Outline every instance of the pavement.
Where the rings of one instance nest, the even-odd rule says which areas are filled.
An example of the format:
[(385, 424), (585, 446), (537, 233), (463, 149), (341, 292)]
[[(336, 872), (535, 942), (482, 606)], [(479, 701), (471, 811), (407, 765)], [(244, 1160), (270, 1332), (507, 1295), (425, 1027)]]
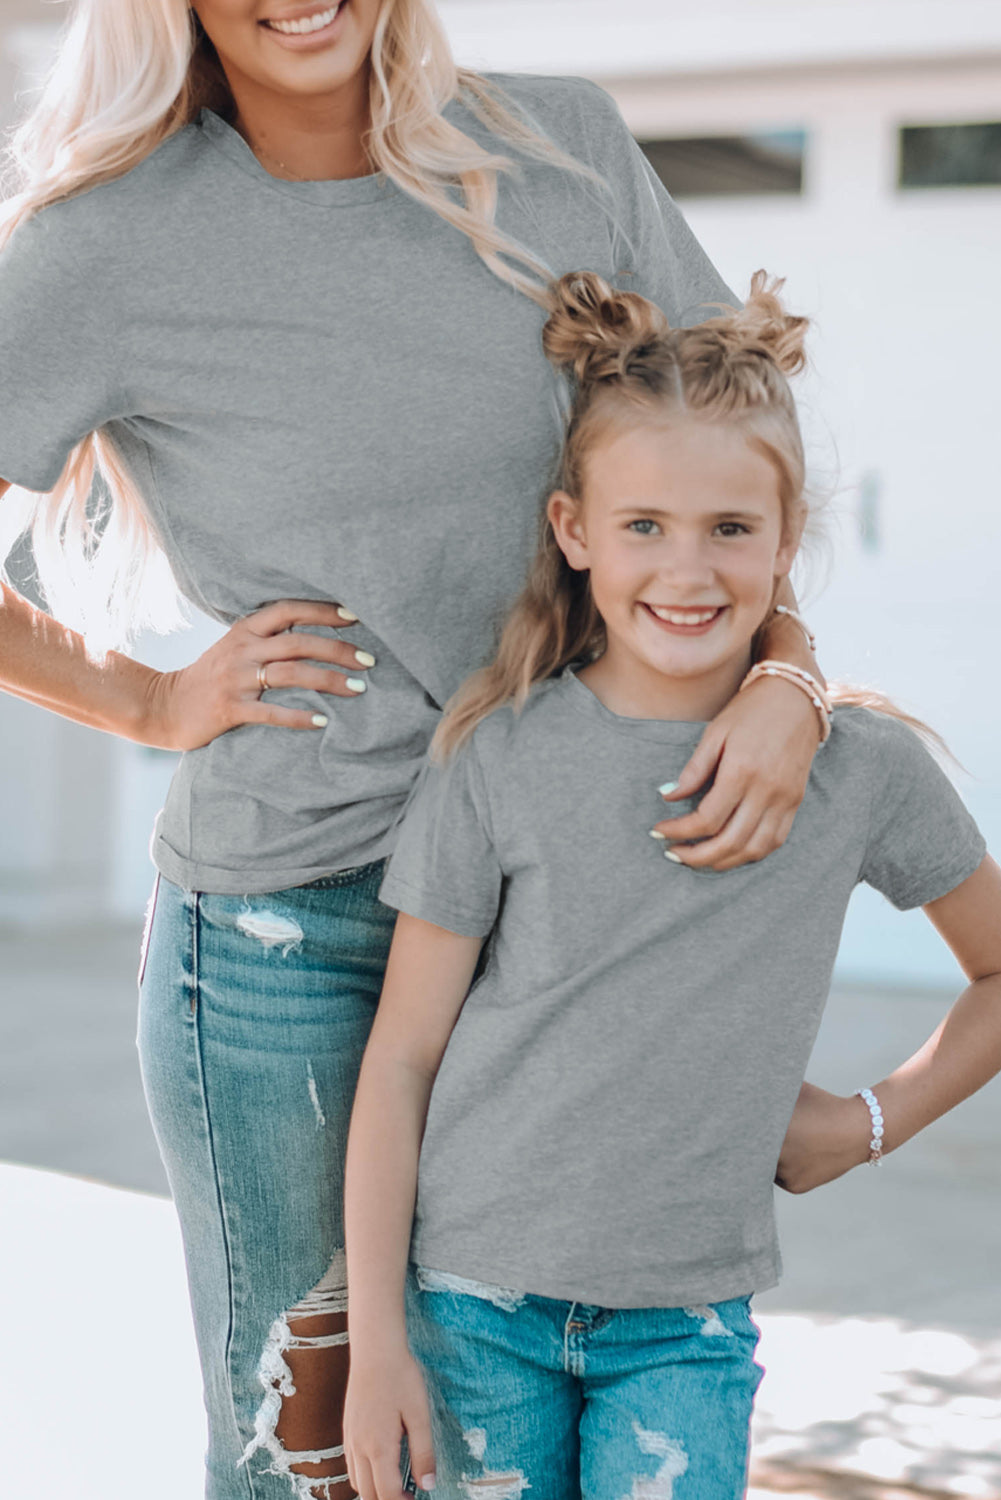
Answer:
[[(136, 933), (127, 929), (49, 935), (0, 933), (0, 1304), (6, 1356), (0, 1363), (0, 1409), (6, 1434), (0, 1494), (69, 1500), (193, 1500), (199, 1497), (204, 1428), (179, 1237), (142, 1100), (134, 1048)], [(782, 1285), (755, 1301), (767, 1374), (758, 1400), (750, 1497), (782, 1495), (794, 1500), (939, 1500), (955, 1496), (1001, 1499), (1001, 1084), (996, 1082), (884, 1163), (802, 1198), (778, 1198), (786, 1270)], [(925, 1039), (951, 1000), (949, 993), (853, 988), (835, 990), (809, 1070), (814, 1082), (844, 1092), (882, 1075)]]

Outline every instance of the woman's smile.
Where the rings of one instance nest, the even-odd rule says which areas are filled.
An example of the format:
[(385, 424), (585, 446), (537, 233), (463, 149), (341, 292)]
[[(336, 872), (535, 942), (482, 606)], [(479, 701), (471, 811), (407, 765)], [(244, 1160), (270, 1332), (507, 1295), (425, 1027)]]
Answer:
[(299, 7), (285, 14), (265, 18), (258, 24), (273, 35), (278, 44), (296, 51), (318, 49), (336, 40), (341, 28), (340, 23), (351, 0), (339, 0), (339, 3), (307, 7)]

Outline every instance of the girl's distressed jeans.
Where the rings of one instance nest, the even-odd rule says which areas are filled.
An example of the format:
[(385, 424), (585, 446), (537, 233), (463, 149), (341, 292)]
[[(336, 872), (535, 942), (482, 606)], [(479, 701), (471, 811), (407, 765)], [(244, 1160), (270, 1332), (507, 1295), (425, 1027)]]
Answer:
[(408, 1289), (408, 1322), (411, 1345), (425, 1371), (431, 1405), (437, 1480), (432, 1500), (521, 1500), (595, 1500), (739, 1500), (745, 1493), (751, 1409), (762, 1372), (753, 1357), (759, 1335), (746, 1298), (687, 1308), (612, 1309), (521, 1293), (425, 1268), (411, 1268)]

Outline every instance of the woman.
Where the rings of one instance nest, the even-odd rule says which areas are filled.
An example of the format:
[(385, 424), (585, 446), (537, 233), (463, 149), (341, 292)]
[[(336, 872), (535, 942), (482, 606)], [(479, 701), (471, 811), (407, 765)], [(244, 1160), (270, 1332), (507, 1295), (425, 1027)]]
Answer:
[[(214, 1499), (347, 1493), (339, 1412), (347, 1372), (341, 1175), (351, 1093), (379, 992), (393, 915), (376, 900), (383, 857), (443, 703), (486, 653), (533, 550), (539, 498), (559, 446), (557, 387), (540, 351), (542, 285), (554, 273), (584, 265), (622, 276), (679, 322), (731, 298), (637, 150), (609, 99), (579, 80), (506, 78), (502, 87), (456, 70), (427, 0), (89, 0), (81, 4), (49, 89), (20, 134), (21, 192), (8, 204), (0, 258), (0, 477), (49, 497), (39, 504), (35, 550), (105, 609), (143, 593), (136, 543), (157, 541), (166, 553), (181, 592), (230, 628), (226, 636), (189, 669), (159, 675), (115, 652), (97, 661), (82, 642), (7, 589), (0, 614), (0, 684), (78, 720), (143, 742), (187, 750), (161, 816), (153, 847), (159, 873), (143, 965), (140, 1048), (151, 1111), (181, 1217), (210, 1419), (208, 1493)], [(818, 739), (811, 705), (786, 682), (766, 682), (714, 722), (671, 797), (688, 793), (716, 773), (698, 812), (672, 825), (672, 838), (705, 839), (682, 856), (719, 869), (761, 857), (783, 842)], [(96, 552), (87, 506), (95, 465), (115, 503)], [(810, 666), (799, 628), (776, 621), (767, 652)]]

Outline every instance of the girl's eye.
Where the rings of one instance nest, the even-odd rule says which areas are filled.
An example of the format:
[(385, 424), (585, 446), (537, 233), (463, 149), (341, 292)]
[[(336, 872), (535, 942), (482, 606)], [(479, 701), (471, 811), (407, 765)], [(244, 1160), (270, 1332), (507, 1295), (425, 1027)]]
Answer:
[(650, 518), (637, 518), (629, 523), (628, 529), (642, 535), (652, 535), (659, 531), (659, 527), (657, 523)]
[(742, 523), (732, 521), (719, 523), (717, 530), (719, 534), (726, 538), (749, 534), (749, 528)]

